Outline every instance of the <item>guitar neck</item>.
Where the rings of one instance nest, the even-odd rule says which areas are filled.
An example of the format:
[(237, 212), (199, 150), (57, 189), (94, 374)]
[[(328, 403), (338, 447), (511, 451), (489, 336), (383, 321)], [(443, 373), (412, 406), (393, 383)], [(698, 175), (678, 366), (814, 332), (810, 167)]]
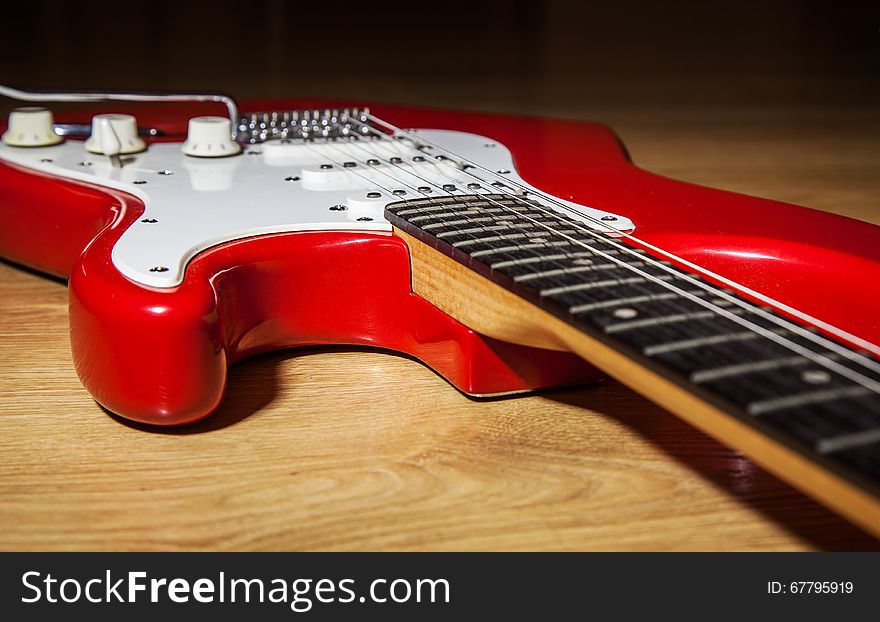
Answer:
[(618, 238), (612, 238), (533, 201), (507, 194), (417, 199), (389, 205), (385, 215), (409, 245), (412, 257), (413, 291), (478, 332), (505, 341), (575, 353), (707, 433), (741, 451), (778, 476), (829, 505), (875, 534), (880, 534), (880, 378), (875, 361), (840, 343), (816, 337), (809, 329), (660, 260)]

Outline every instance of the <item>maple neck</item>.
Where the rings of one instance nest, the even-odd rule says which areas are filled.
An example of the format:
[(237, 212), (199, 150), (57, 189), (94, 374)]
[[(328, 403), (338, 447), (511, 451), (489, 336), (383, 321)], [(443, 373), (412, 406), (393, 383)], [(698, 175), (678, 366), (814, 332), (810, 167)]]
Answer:
[[(474, 329), (495, 338), (526, 344), (573, 351), (713, 435), (747, 452), (775, 473), (833, 505), (849, 495), (857, 499), (841, 511), (880, 532), (880, 375), (877, 361), (749, 301), (735, 293), (679, 269), (618, 238), (612, 238), (532, 200), (505, 194), (428, 198), (395, 203), (387, 208), (386, 217), (409, 243), (413, 257), (414, 291)], [(821, 491), (808, 480), (822, 479)]]

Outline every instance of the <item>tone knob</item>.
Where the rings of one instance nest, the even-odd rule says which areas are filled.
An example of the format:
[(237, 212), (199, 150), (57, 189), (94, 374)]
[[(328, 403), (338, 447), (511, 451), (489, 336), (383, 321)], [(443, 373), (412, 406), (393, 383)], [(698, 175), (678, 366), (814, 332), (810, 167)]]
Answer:
[(11, 111), (8, 118), (8, 129), (2, 136), (2, 142), (10, 146), (23, 147), (33, 147), (54, 145), (59, 143), (64, 139), (53, 131), (53, 125), (54, 121), (52, 112), (45, 108), (39, 107), (20, 107)]
[(146, 150), (146, 143), (139, 137), (136, 118), (132, 115), (111, 113), (95, 115), (92, 120), (92, 129), (90, 137), (86, 140), (85, 145), (86, 150), (92, 153), (110, 155), (117, 155), (107, 153), (107, 146), (119, 143), (119, 149), (117, 154), (131, 154)]
[(232, 140), (231, 131), (231, 122), (229, 118), (214, 116), (193, 117), (189, 122), (187, 139), (182, 146), (183, 153), (190, 156), (210, 158), (231, 156), (238, 154), (242, 148)]

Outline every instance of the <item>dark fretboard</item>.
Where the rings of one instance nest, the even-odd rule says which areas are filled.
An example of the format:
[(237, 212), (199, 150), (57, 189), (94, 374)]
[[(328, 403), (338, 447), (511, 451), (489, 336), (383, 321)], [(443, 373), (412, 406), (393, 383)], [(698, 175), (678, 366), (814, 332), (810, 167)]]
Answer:
[[(716, 406), (875, 494), (880, 494), (880, 395), (870, 384), (880, 382), (880, 375), (864, 364), (805, 337), (802, 328), (785, 321), (783, 326), (760, 314), (770, 312), (736, 297), (745, 307), (720, 297), (734, 293), (713, 286), (665, 263), (660, 268), (646, 252), (586, 228), (583, 224), (534, 202), (504, 194), (438, 197), (390, 204), (385, 215), (393, 225), (584, 332), (609, 345)], [(690, 298), (705, 300), (824, 359), (832, 361), (868, 379), (868, 384), (817, 363), (814, 357), (796, 351)], [(687, 295), (671, 290), (665, 283), (685, 291)]]

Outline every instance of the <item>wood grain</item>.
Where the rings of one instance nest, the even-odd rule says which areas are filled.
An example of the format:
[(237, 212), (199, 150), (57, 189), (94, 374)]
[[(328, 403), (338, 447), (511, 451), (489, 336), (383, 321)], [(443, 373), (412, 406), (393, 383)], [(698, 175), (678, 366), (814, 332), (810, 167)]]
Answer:
[[(128, 424), (101, 410), (81, 388), (68, 357), (65, 284), (5, 264), (0, 269), (0, 550), (178, 550), (760, 550), (879, 549), (877, 541), (755, 466), (617, 383), (494, 401), (468, 400), (416, 361), (384, 352), (359, 349), (309, 349), (262, 356), (234, 367), (230, 392), (221, 411), (201, 424), (177, 430), (156, 430)], [(862, 111), (859, 123), (834, 111), (710, 111), (698, 116), (669, 111), (646, 119), (640, 111), (608, 110), (557, 111), (607, 120), (620, 131), (636, 162), (652, 170), (703, 183), (828, 209), (879, 223), (880, 157), (876, 112)]]

